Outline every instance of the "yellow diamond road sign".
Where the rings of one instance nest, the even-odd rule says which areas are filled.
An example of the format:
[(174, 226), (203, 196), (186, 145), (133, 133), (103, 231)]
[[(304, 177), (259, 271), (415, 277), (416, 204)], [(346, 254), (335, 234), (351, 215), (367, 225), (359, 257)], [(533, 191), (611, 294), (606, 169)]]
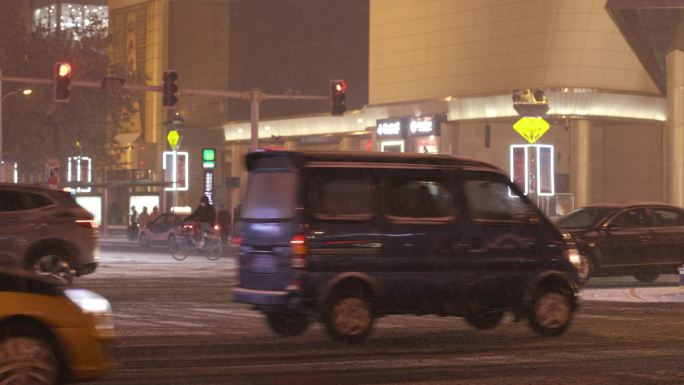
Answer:
[(176, 149), (176, 147), (179, 141), (180, 137), (180, 136), (177, 130), (171, 130), (167, 135), (167, 141), (172, 149)]
[(549, 130), (550, 126), (543, 118), (537, 117), (523, 117), (513, 125), (514, 130), (517, 132), (531, 144), (535, 143), (545, 132)]

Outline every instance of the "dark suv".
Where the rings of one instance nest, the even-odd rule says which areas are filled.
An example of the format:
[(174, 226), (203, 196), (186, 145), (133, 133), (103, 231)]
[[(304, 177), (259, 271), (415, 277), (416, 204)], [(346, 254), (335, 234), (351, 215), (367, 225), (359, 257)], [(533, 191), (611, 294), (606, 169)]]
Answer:
[(98, 231), (92, 215), (76, 203), (68, 193), (41, 187), (10, 184), (0, 184), (0, 266), (15, 269), (24, 269), (59, 277), (70, 282), (73, 275), (77, 276), (92, 273), (96, 268), (99, 257)]
[(280, 335), (297, 335), (303, 333), (311, 321), (322, 321), (332, 339), (350, 343), (363, 341), (371, 332), (376, 317), (393, 314), (431, 314), (462, 316), (475, 328), (491, 328), (497, 325), (506, 311), (511, 310), (519, 318), (527, 318), (535, 332), (544, 335), (559, 335), (569, 325), (576, 306), (577, 272), (570, 260), (580, 262), (577, 250), (499, 170), (485, 163), (446, 156), (375, 153), (311, 153), (270, 151), (250, 153), (245, 159), (249, 173), (247, 190), (233, 242), (239, 245), (239, 282), (233, 290), (234, 300), (252, 305), (263, 312), (272, 330)]
[(662, 273), (676, 274), (678, 267), (684, 264), (684, 210), (680, 207), (659, 203), (631, 202), (596, 204), (574, 210), (558, 220), (557, 225), (563, 230), (571, 234), (577, 243), (581, 256), (580, 275), (582, 279), (599, 276), (633, 275), (637, 279), (643, 282), (652, 282)]

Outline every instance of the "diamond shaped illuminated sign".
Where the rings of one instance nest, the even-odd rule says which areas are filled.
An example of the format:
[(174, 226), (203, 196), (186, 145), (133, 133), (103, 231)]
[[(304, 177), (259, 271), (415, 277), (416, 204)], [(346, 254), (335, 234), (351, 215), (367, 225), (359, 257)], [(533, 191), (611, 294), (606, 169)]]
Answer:
[(172, 149), (176, 149), (179, 141), (180, 140), (180, 136), (177, 130), (171, 130), (167, 135), (167, 141)]
[(514, 130), (517, 132), (531, 144), (535, 143), (545, 132), (549, 130), (550, 126), (543, 118), (535, 117), (524, 117), (519, 120), (513, 125)]

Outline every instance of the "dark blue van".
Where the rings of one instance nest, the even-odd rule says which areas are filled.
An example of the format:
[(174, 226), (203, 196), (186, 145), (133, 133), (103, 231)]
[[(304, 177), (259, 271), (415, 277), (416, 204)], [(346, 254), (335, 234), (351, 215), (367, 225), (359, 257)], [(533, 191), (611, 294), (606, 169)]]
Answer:
[(271, 328), (277, 334), (288, 336), (302, 334), (312, 320), (323, 322), (329, 335), (336, 340), (349, 343), (360, 342), (368, 337), (377, 317), (395, 314), (434, 314), (464, 317), (473, 327), (485, 329), (496, 327), (506, 311), (512, 311), (518, 319), (526, 318), (535, 332), (548, 336), (561, 334), (568, 326), (575, 310), (579, 279), (574, 265), (580, 261), (577, 250), (498, 168), (482, 162), (438, 155), (371, 153), (266, 151), (247, 154), (248, 184), (234, 238), (239, 262), (239, 280), (233, 291), (234, 301), (252, 305), (264, 313)]

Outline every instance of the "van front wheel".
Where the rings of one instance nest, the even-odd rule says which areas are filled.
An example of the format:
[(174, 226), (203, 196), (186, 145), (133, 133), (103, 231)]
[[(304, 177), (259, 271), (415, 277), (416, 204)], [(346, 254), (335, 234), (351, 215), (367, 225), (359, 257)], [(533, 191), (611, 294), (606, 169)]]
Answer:
[(273, 332), (279, 335), (288, 337), (291, 336), (297, 336), (303, 334), (307, 329), (309, 325), (309, 321), (303, 314), (294, 312), (267, 312), (265, 314), (268, 325)]
[(350, 287), (346, 289), (336, 291), (330, 298), (324, 317), (324, 321), (326, 330), (330, 337), (337, 341), (351, 344), (365, 341), (371, 333), (374, 324), (375, 314), (370, 296), (361, 288)]

